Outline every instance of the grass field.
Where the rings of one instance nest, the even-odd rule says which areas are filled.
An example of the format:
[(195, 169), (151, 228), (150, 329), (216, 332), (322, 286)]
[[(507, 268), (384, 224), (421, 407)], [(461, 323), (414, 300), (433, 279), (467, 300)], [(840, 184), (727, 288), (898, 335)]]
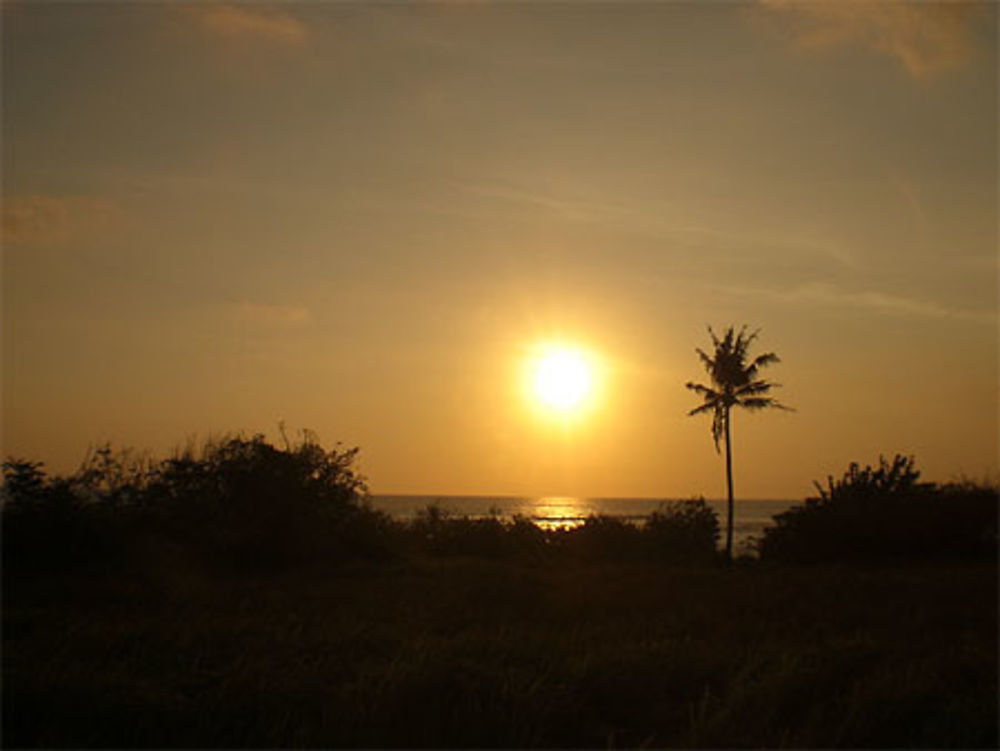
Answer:
[(144, 747), (294, 746), (401, 747), (997, 747), (997, 569), (992, 565), (880, 568), (735, 566), (672, 567), (647, 563), (528, 565), (472, 558), (417, 558), (390, 564), (291, 569), (279, 573), (235, 576), (212, 572), (165, 552), (140, 568), (113, 574), (38, 574), (5, 581), (3, 621), (3, 746)]

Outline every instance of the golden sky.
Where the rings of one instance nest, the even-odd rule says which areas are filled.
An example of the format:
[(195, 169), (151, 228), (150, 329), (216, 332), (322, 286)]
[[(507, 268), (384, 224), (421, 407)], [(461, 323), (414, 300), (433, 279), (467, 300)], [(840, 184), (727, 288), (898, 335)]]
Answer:
[[(278, 423), (314, 429), (325, 443), (357, 444), (374, 492), (560, 494), (595, 496), (722, 496), (726, 485), (707, 419), (685, 416), (699, 402), (683, 383), (704, 378), (693, 348), (710, 346), (706, 325), (762, 328), (757, 352), (776, 351), (783, 360), (764, 374), (784, 385), (778, 396), (798, 411), (734, 415), (736, 495), (800, 499), (818, 478), (895, 453), (914, 454), (927, 479), (980, 478), (998, 473), (997, 6), (993, 3), (491, 3), (487, 2), (219, 4), (15, 2), (2, 5), (3, 352), (3, 452), (72, 470), (89, 445), (107, 440), (164, 455), (187, 438), (240, 430), (275, 435)], [(574, 345), (590, 359), (595, 383), (584, 408), (560, 417), (524, 395), (525, 366), (546, 342)]]

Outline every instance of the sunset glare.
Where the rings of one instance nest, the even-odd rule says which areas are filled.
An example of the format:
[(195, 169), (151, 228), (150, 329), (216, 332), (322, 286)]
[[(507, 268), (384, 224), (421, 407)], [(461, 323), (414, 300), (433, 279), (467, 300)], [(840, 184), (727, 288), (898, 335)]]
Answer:
[(578, 406), (587, 396), (591, 388), (591, 372), (583, 357), (572, 349), (553, 349), (538, 361), (534, 376), (535, 395), (543, 404), (560, 411), (568, 411)]

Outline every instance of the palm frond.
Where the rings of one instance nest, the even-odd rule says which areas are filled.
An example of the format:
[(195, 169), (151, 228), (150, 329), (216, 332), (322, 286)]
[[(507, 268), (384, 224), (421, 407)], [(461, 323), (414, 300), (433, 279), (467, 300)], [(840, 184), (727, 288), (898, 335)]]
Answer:
[(684, 385), (689, 389), (704, 396), (706, 399), (711, 398), (715, 399), (720, 396), (717, 391), (705, 385), (692, 382), (689, 382)]
[(691, 416), (719, 408), (718, 404), (714, 402), (707, 402), (695, 408), (690, 410), (687, 414)]
[(746, 368), (746, 372), (749, 378), (751, 379), (755, 378), (759, 369), (765, 367), (770, 364), (780, 362), (780, 358), (773, 352), (771, 353), (766, 353), (755, 358)]
[(713, 341), (713, 346), (718, 350), (720, 346), (721, 341), (716, 334), (710, 324), (709, 326), (708, 324), (707, 329)]
[[(734, 352), (738, 355), (741, 361), (745, 359), (746, 354), (753, 341), (758, 337), (760, 330), (758, 329), (747, 335), (746, 332), (747, 327), (744, 324), (741, 328), (733, 347)], [(733, 331), (731, 326), (729, 332)]]
[(781, 361), (779, 357), (776, 353), (770, 352), (761, 355), (755, 358), (752, 363), (751, 366), (755, 368), (759, 368), (774, 363), (778, 363)]
[(733, 347), (734, 334), (734, 330), (731, 325), (725, 332), (721, 341), (722, 348), (728, 351), (732, 351)]
[(772, 397), (751, 397), (739, 400), (739, 405), (750, 410), (755, 410), (769, 408), (775, 408), (794, 412), (793, 408), (785, 406)]
[(780, 384), (775, 383), (762, 380), (753, 380), (734, 389), (734, 395), (738, 397), (759, 395), (767, 393), (773, 388), (780, 387)]
[(715, 366), (715, 362), (709, 355), (699, 348), (696, 348), (696, 352), (707, 372), (711, 375)]

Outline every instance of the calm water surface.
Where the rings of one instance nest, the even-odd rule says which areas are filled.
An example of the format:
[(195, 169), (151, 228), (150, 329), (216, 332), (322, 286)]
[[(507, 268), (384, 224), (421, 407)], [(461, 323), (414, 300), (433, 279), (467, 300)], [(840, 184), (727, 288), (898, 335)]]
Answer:
[[(371, 500), (373, 506), (399, 519), (412, 519), (421, 511), (434, 504), (454, 514), (475, 517), (484, 517), (495, 513), (505, 519), (519, 514), (544, 528), (569, 528), (580, 525), (590, 514), (604, 514), (639, 523), (668, 499), (634, 498), (583, 498), (563, 496), (536, 497), (423, 495), (372, 495)], [(765, 528), (772, 523), (772, 517), (794, 505), (800, 501), (758, 499), (754, 500), (735, 500), (734, 505), (734, 544), (737, 549), (745, 547), (751, 537), (760, 535)], [(724, 534), (726, 511), (726, 500), (713, 499), (706, 502), (718, 513), (721, 528)]]

